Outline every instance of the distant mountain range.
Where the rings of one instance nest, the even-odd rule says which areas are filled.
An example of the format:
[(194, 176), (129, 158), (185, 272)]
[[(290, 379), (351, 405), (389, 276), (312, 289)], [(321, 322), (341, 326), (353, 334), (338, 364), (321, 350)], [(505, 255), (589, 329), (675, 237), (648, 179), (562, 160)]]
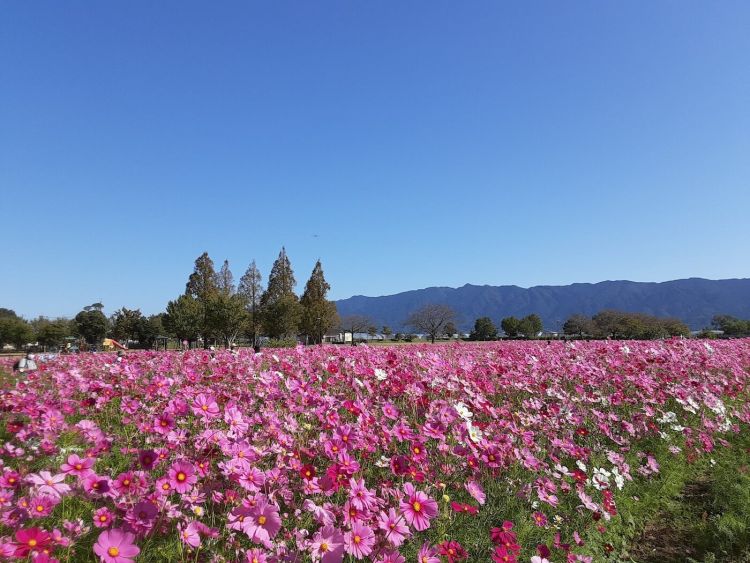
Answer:
[(682, 319), (691, 329), (700, 329), (709, 325), (715, 314), (727, 314), (742, 318), (750, 318), (750, 279), (709, 280), (698, 277), (664, 282), (607, 281), (596, 283), (579, 283), (563, 286), (537, 286), (529, 288), (514, 286), (479, 286), (467, 284), (459, 288), (433, 287), (380, 297), (353, 296), (336, 302), (340, 316), (359, 314), (368, 316), (379, 329), (385, 324), (395, 331), (405, 331), (404, 321), (411, 313), (426, 304), (446, 304), (458, 312), (459, 328), (467, 330), (471, 329), (476, 318), (488, 315), (498, 326), (500, 319), (511, 315), (519, 317), (536, 312), (542, 319), (546, 330), (558, 330), (569, 316), (578, 313), (590, 316), (604, 309), (614, 309)]

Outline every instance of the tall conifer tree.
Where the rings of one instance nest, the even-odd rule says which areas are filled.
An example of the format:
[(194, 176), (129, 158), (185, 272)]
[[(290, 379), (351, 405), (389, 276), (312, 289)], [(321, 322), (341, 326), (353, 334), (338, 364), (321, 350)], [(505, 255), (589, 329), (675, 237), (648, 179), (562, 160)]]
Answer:
[(330, 329), (338, 325), (339, 320), (335, 304), (327, 299), (327, 294), (331, 287), (325, 279), (320, 259), (318, 260), (305, 287), (303, 295), (300, 301), (302, 308), (301, 330), (315, 343), (321, 343), (324, 334)]

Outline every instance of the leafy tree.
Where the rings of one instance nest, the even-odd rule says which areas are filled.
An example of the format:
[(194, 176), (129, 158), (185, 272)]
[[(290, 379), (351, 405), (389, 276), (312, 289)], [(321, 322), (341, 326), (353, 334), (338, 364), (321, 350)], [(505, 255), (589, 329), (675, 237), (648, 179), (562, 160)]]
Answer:
[(163, 324), (164, 313), (148, 317), (142, 316), (137, 324), (135, 335), (140, 347), (144, 349), (151, 349), (154, 345), (157, 336), (163, 335), (165, 331)]
[(381, 330), (382, 334), (383, 334), (385, 339), (390, 339), (390, 337), (393, 333), (391, 328), (388, 326), (384, 325)]
[(203, 309), (196, 299), (188, 295), (181, 295), (177, 300), (171, 301), (167, 304), (166, 313), (162, 320), (164, 328), (180, 340), (186, 340), (190, 343), (196, 341), (201, 333), (201, 329), (203, 321)]
[(712, 325), (715, 329), (720, 330), (727, 336), (746, 336), (750, 335), (750, 320), (744, 320), (728, 315), (715, 315), (712, 321)]
[(263, 305), (263, 326), (267, 335), (271, 338), (277, 340), (283, 340), (293, 338), (297, 335), (302, 315), (302, 309), (296, 295), (292, 294), (281, 297), (273, 302), (269, 302)]
[(0, 345), (8, 343), (12, 344), (16, 349), (20, 349), (33, 340), (34, 334), (32, 327), (26, 320), (16, 316), (8, 316), (0, 317)]
[(19, 318), (15, 311), (7, 308), (0, 308), (0, 319), (5, 318)]
[(231, 345), (245, 326), (247, 320), (248, 314), (246, 310), (246, 303), (244, 297), (239, 294), (229, 294), (221, 290), (211, 297), (208, 308), (209, 322), (213, 333), (218, 335), (227, 347)]
[(41, 318), (32, 324), (35, 332), (35, 338), (38, 343), (45, 348), (61, 346), (65, 338), (70, 335), (70, 325), (68, 319), (63, 319), (49, 320), (45, 318)]
[(357, 333), (362, 333), (367, 331), (368, 327), (373, 324), (368, 316), (354, 314), (356, 315), (349, 315), (341, 318), (340, 323), (340, 327), (342, 331), (352, 333), (352, 345), (356, 344), (354, 335)]
[(102, 310), (104, 306), (100, 303), (95, 303), (85, 307), (75, 317), (76, 328), (79, 335), (89, 344), (94, 346), (100, 342), (106, 335), (108, 326), (108, 321)]
[(593, 334), (594, 330), (593, 324), (591, 319), (581, 314), (575, 314), (568, 318), (563, 325), (563, 331), (566, 335), (583, 337), (584, 336)]
[(504, 332), (508, 337), (513, 338), (517, 337), (520, 332), (520, 320), (513, 316), (502, 318), (501, 327)]
[(541, 318), (535, 314), (531, 314), (521, 319), (519, 326), (519, 332), (529, 339), (534, 338), (542, 331), (543, 326)]
[(261, 297), (261, 305), (263, 324), (265, 331), (270, 338), (277, 339), (295, 336), (298, 331), (302, 315), (302, 311), (298, 298), (294, 292), (294, 288), (296, 284), (292, 268), (283, 246), (271, 269), (266, 290)]
[(446, 305), (438, 304), (428, 304), (411, 314), (404, 324), (411, 326), (419, 331), (427, 334), (430, 338), (433, 344), (437, 336), (443, 334), (444, 329), (449, 322), (454, 322), (456, 316), (455, 311)]
[(373, 325), (372, 325), (367, 328), (367, 333), (370, 338), (374, 338), (377, 334), (377, 327)]
[(215, 271), (213, 262), (206, 251), (195, 260), (194, 271), (189, 277), (186, 287), (186, 295), (193, 297), (201, 307), (202, 319), (200, 326), (200, 332), (204, 340), (204, 347), (208, 347), (208, 341), (211, 335), (210, 309), (210, 303), (212, 299), (219, 290), (218, 276)]
[(326, 299), (330, 286), (325, 279), (320, 260), (318, 260), (305, 287), (300, 303), (302, 308), (301, 327), (302, 332), (312, 338), (314, 343), (322, 343), (324, 333), (338, 325), (339, 319), (335, 303)]
[(131, 310), (124, 307), (112, 314), (111, 323), (112, 336), (116, 339), (127, 344), (129, 340), (133, 340), (137, 339), (137, 333), (141, 322), (145, 319), (140, 310), (138, 309)]
[(594, 331), (594, 335), (600, 338), (617, 338), (620, 334), (623, 328), (623, 316), (622, 312), (613, 310), (604, 310), (594, 315), (592, 319)]
[(498, 332), (497, 328), (489, 317), (483, 317), (476, 319), (473, 331), (470, 334), (470, 338), (473, 340), (487, 341), (488, 340), (496, 340)]
[(253, 260), (240, 280), (238, 292), (245, 300), (248, 313), (247, 325), (249, 329), (248, 334), (252, 340), (253, 346), (257, 346), (258, 342), (258, 334), (260, 323), (259, 315), (262, 290), (261, 282), (262, 277), (256, 265), (255, 260)]

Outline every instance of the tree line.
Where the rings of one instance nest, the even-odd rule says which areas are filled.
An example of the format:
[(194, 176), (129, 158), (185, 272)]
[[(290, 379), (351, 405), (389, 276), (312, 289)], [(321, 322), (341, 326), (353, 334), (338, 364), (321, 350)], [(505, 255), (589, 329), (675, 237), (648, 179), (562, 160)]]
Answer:
[[(640, 313), (635, 313), (612, 310), (605, 310), (590, 317), (579, 314), (573, 315), (566, 320), (563, 326), (563, 334), (568, 337), (606, 339), (654, 339), (675, 336), (690, 336), (690, 329), (682, 321), (672, 318), (662, 318)], [(500, 325), (507, 338), (535, 338), (542, 333), (542, 320), (537, 314), (531, 314), (520, 319), (512, 316), (502, 319)], [(476, 319), (474, 328), (470, 334), (471, 340), (494, 340), (498, 338), (498, 328), (488, 316)]]
[(320, 259), (316, 263), (300, 297), (295, 293), (296, 279), (289, 259), (283, 246), (269, 274), (267, 285), (263, 286), (261, 273), (253, 259), (236, 286), (227, 259), (216, 272), (212, 258), (205, 252), (197, 258), (182, 294), (168, 302), (165, 312), (149, 316), (143, 315), (139, 309), (120, 308), (109, 319), (103, 312), (104, 304), (96, 303), (86, 306), (72, 319), (36, 319), (28, 322), (9, 309), (0, 309), (0, 344), (10, 344), (19, 349), (34, 341), (44, 348), (60, 347), (68, 337), (78, 338), (92, 346), (98, 345), (107, 335), (123, 342), (138, 341), (139, 347), (151, 348), (158, 337), (169, 336), (194, 344), (200, 340), (207, 347), (212, 341), (228, 346), (241, 337), (246, 338), (256, 347), (262, 334), (276, 342), (301, 336), (309, 343), (320, 343), (326, 333), (340, 324), (335, 304), (327, 298), (330, 287), (325, 278)]

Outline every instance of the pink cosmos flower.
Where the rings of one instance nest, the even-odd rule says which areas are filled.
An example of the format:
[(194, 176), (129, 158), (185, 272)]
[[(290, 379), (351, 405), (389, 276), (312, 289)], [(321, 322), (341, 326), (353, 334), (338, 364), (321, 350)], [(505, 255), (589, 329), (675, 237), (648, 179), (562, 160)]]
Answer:
[(132, 563), (134, 557), (140, 553), (140, 549), (134, 544), (134, 535), (119, 529), (112, 529), (101, 533), (93, 547), (93, 551), (99, 556), (101, 561), (105, 563)]
[(174, 418), (170, 415), (166, 413), (163, 413), (156, 417), (153, 423), (153, 430), (157, 433), (162, 435), (166, 435), (174, 429), (175, 425)]
[(326, 526), (317, 531), (310, 546), (312, 554), (316, 557), (323, 563), (342, 563), (344, 555), (344, 536), (339, 530), (331, 526)]
[(196, 415), (208, 420), (218, 417), (220, 414), (220, 409), (214, 397), (206, 394), (200, 394), (196, 396), (191, 405), (192, 412)]
[(395, 509), (391, 507), (387, 514), (381, 511), (378, 518), (378, 527), (384, 531), (386, 540), (395, 547), (399, 547), (410, 534), (409, 528), (406, 524), (404, 517), (398, 514)]
[(541, 512), (537, 511), (532, 514), (532, 517), (534, 521), (534, 522), (537, 526), (542, 527), (546, 526), (546, 525), (548, 521), (546, 515)]
[(261, 549), (254, 548), (247, 551), (246, 558), (247, 556), (246, 563), (269, 563), (266, 555)]
[(465, 488), (469, 493), (480, 505), (484, 505), (486, 500), (486, 496), (483, 489), (479, 483), (473, 480), (469, 480), (465, 485)]
[(62, 464), (61, 471), (66, 474), (73, 475), (80, 478), (83, 478), (94, 473), (92, 469), (95, 460), (91, 458), (86, 457), (82, 459), (77, 454), (70, 454), (68, 457), (66, 462)]
[(181, 494), (187, 493), (197, 481), (198, 479), (195, 473), (195, 468), (191, 463), (184, 461), (178, 461), (171, 466), (168, 472), (169, 479), (169, 483), (174, 490)]
[(357, 522), (352, 526), (352, 530), (346, 533), (344, 537), (345, 541), (345, 551), (357, 559), (362, 559), (367, 556), (372, 552), (375, 542), (375, 537), (371, 528), (363, 524)]
[(377, 499), (376, 495), (366, 487), (364, 479), (357, 480), (351, 477), (350, 482), (349, 497), (352, 504), (356, 509), (367, 511), (371, 510), (375, 507)]
[(406, 559), (396, 551), (384, 551), (386, 552), (381, 552), (379, 556), (375, 559), (375, 563), (406, 563)]
[(178, 528), (180, 539), (182, 542), (192, 547), (198, 547), (201, 543), (200, 535), (197, 527), (195, 522), (191, 522), (186, 526), (178, 525)]
[(421, 547), (418, 553), (417, 559), (418, 563), (441, 563), (440, 557), (438, 555), (438, 549), (434, 547), (431, 547), (429, 543), (425, 542)]
[(438, 514), (438, 504), (424, 493), (415, 489), (412, 484), (408, 482), (404, 484), (404, 490), (406, 494), (406, 500), (400, 503), (400, 509), (404, 516), (408, 524), (413, 526), (417, 531), (422, 531), (430, 527), (430, 520)]
[(281, 528), (281, 519), (279, 515), (277, 507), (264, 499), (259, 501), (247, 518), (243, 521), (243, 529), (251, 540), (270, 548), (271, 544), (270, 540), (274, 538)]
[(96, 510), (93, 515), (93, 522), (95, 527), (100, 528), (105, 528), (109, 527), (112, 523), (113, 517), (111, 513), (107, 507), (103, 507)]
[(71, 487), (63, 482), (67, 476), (64, 473), (53, 475), (48, 471), (42, 471), (37, 474), (29, 474), (27, 480), (36, 485), (37, 491), (41, 494), (47, 494), (51, 496), (59, 497), (71, 491)]
[(15, 494), (13, 490), (0, 488), (0, 507), (6, 506), (10, 506), (12, 500)]
[(54, 508), (59, 502), (59, 497), (53, 497), (46, 495), (41, 495), (32, 498), (29, 502), (28, 512), (32, 518), (42, 518), (51, 514)]

